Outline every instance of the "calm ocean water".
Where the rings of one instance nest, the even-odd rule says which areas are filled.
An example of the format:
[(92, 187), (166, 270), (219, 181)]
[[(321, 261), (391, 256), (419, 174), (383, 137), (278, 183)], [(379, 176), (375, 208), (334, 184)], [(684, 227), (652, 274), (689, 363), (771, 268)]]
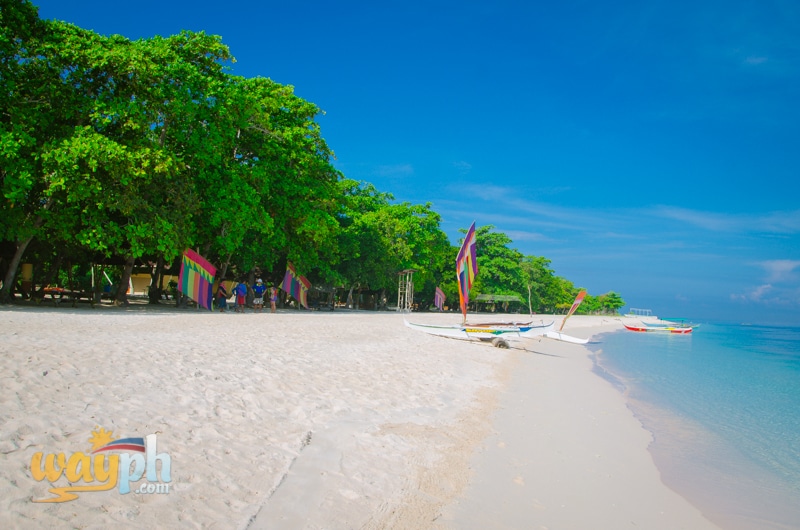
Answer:
[(800, 327), (777, 327), (711, 324), (704, 323), (688, 336), (623, 331), (600, 336), (593, 346), (597, 370), (625, 393), (632, 410), (654, 437), (651, 451), (665, 483), (691, 501), (710, 519), (726, 529), (800, 529)]

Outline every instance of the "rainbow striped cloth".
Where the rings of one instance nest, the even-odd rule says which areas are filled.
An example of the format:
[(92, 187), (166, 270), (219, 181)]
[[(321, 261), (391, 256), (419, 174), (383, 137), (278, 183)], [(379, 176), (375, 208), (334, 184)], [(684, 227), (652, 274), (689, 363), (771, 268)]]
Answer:
[(434, 304), (440, 311), (442, 311), (444, 302), (446, 300), (446, 296), (440, 287), (437, 286), (435, 289)]
[(190, 298), (196, 301), (200, 306), (210, 310), (212, 309), (212, 287), (217, 269), (204, 258), (190, 249), (187, 249), (183, 255), (181, 268), (178, 283), (178, 290)]
[(281, 289), (294, 298), (308, 310), (307, 293), (311, 286), (310, 282), (306, 278), (301, 275), (298, 275), (294, 267), (291, 263), (287, 263), (287, 269), (283, 281), (281, 285)]
[(457, 277), (459, 286), (460, 307), (465, 320), (469, 299), (469, 291), (477, 274), (478, 270), (476, 255), (476, 243), (475, 222), (473, 222), (466, 235), (457, 257), (456, 264)]

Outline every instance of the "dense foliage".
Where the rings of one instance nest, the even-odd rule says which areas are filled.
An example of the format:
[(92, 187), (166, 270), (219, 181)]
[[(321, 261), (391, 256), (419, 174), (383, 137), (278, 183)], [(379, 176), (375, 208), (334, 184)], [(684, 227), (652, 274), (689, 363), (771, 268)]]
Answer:
[[(219, 37), (193, 32), (133, 41), (120, 36), (103, 36), (60, 21), (43, 21), (29, 0), (0, 0), (0, 270), (2, 277), (1, 302), (14, 298), (22, 261), (35, 264), (36, 283), (69, 282), (74, 289), (96, 263), (112, 274), (117, 285), (125, 285), (135, 268), (151, 272), (154, 286), (168, 270), (174, 275), (182, 250), (193, 247), (218, 267), (223, 276), (242, 278), (259, 274), (276, 284), (290, 261), (313, 282), (373, 295), (379, 307), (396, 295), (398, 270), (414, 269), (417, 298), (423, 308), (431, 305), (435, 286), (443, 287), (452, 306), (457, 298), (453, 265), (457, 251), (440, 228), (441, 218), (428, 204), (399, 203), (370, 184), (349, 180), (333, 167), (333, 156), (315, 120), (321, 109), (294, 95), (293, 89), (264, 78), (247, 79), (229, 74), (226, 65), (234, 59)], [(507, 236), (489, 226), (478, 228), (479, 277), (472, 293), (516, 295), (531, 311), (564, 311), (578, 291), (570, 282), (554, 275), (546, 258), (520, 255)], [(614, 312), (625, 303), (614, 292), (584, 301), (585, 311)], [(159, 301), (159, 289), (151, 289), (151, 301)], [(125, 289), (118, 289), (117, 300), (125, 302)]]

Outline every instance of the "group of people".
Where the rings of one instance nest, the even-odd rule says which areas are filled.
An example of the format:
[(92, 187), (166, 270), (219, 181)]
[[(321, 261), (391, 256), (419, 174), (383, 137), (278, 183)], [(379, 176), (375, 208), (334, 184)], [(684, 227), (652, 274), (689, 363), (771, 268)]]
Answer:
[[(254, 312), (261, 312), (263, 308), (265, 295), (269, 297), (271, 312), (275, 314), (278, 291), (276, 287), (267, 287), (259, 277), (256, 281), (252, 288), (254, 296), (253, 302)], [(232, 294), (235, 295), (235, 302), (234, 311), (244, 313), (248, 288), (246, 282), (239, 282), (234, 285)], [(218, 308), (220, 312), (225, 312), (229, 296), (224, 280), (220, 280), (215, 297)]]

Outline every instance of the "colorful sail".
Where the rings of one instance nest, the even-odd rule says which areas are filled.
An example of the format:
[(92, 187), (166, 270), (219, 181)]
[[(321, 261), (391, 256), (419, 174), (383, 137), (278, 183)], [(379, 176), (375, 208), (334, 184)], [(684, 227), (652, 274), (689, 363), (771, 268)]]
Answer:
[(212, 286), (217, 269), (204, 258), (197, 253), (188, 248), (183, 255), (180, 273), (179, 272), (178, 290), (185, 295), (198, 303), (198, 305), (210, 310), (212, 309)]
[(566, 316), (565, 316), (559, 329), (559, 331), (563, 330), (564, 325), (567, 320), (577, 309), (584, 299), (587, 293), (586, 290), (581, 290), (577, 296)]
[(287, 269), (283, 281), (281, 285), (281, 289), (294, 298), (302, 305), (306, 308), (308, 308), (307, 293), (311, 286), (310, 282), (304, 277), (298, 274), (291, 263), (287, 263)]
[(478, 270), (476, 256), (476, 245), (475, 222), (473, 222), (465, 237), (463, 244), (458, 254), (456, 262), (460, 304), (461, 309), (465, 322), (469, 298), (469, 291), (477, 274)]
[(443, 311), (443, 305), (446, 297), (443, 291), (438, 287), (435, 288), (434, 305), (441, 311)]

